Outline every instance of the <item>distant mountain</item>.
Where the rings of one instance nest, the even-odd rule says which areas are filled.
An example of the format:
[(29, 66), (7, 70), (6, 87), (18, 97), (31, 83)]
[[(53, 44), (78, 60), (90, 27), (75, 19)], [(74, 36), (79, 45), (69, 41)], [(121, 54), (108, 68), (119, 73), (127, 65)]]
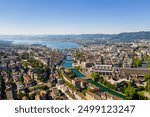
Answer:
[(112, 38), (110, 37), (114, 36), (114, 34), (73, 34), (69, 35), (48, 35), (44, 38), (49, 38), (52, 39), (50, 38), (57, 39), (59, 38), (60, 39), (96, 39), (101, 38), (99, 39), (104, 38)]
[(150, 32), (131, 32), (127, 33), (121, 33), (114, 36), (109, 39), (113, 40), (126, 41), (130, 41), (143, 39), (150, 40)]
[(115, 41), (126, 41), (124, 42), (128, 41), (132, 41), (134, 40), (145, 39), (150, 40), (150, 32), (146, 31), (148, 32), (140, 31), (142, 32), (128, 32), (117, 34), (87, 34), (71, 35), (50, 35), (46, 36), (47, 40), (49, 37), (49, 39), (53, 38), (54, 39), (66, 39), (70, 40), (75, 39), (83, 39), (94, 40), (92, 39), (97, 40), (102, 40), (106, 39), (104, 40)]
[(143, 39), (150, 40), (150, 31), (142, 31), (140, 32), (128, 32), (117, 34), (78, 34), (62, 35), (0, 35), (0, 40), (14, 39), (18, 39), (22, 38), (23, 39), (27, 39), (31, 40), (31, 39), (35, 40), (52, 41), (68, 41), (75, 42), (79, 41), (78, 42), (82, 40), (85, 41), (89, 41), (87, 42), (91, 41), (95, 43), (102, 42), (117, 42), (121, 41), (122, 42), (126, 42), (130, 41)]

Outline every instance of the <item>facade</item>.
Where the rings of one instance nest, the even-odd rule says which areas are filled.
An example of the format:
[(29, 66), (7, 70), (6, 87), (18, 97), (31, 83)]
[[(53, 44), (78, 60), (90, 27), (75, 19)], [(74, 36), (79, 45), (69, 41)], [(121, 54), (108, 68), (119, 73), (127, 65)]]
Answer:
[(90, 72), (95, 72), (100, 74), (101, 75), (107, 75), (111, 76), (113, 72), (113, 68), (112, 65), (95, 65), (95, 66), (91, 68)]
[(80, 89), (81, 87), (81, 83), (79, 79), (77, 78), (75, 79), (74, 80), (73, 78), (72, 83), (76, 88)]

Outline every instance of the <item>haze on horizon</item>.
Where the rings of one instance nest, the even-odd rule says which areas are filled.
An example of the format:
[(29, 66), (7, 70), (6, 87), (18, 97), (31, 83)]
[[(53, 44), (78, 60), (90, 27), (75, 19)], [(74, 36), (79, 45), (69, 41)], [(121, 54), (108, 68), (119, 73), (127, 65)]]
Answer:
[(150, 31), (150, 17), (149, 13), (150, 9), (150, 0), (0, 0), (0, 35), (6, 34), (7, 35), (12, 35), (21, 34), (30, 35), (53, 34), (95, 34), (99, 33), (110, 34), (124, 32), (148, 31)]

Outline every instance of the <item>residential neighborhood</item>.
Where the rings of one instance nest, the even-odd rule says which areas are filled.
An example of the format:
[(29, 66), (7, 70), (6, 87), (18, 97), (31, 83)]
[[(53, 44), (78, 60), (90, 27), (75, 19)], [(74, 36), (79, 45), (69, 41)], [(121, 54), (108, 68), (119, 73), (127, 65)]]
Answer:
[(9, 46), (1, 47), (0, 52), (0, 99), (3, 100), (145, 100), (150, 99), (150, 41), (144, 40), (134, 41), (126, 43), (120, 42), (121, 43), (92, 44), (88, 44), (79, 48), (75, 48), (62, 50), (49, 48), (47, 46), (39, 45), (13, 45)]

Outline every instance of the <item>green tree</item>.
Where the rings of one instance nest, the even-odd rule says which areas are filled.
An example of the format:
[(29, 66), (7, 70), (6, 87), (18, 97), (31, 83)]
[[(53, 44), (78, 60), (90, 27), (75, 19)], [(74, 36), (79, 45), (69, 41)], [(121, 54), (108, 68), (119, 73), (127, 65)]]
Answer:
[(145, 81), (150, 80), (150, 74), (144, 74), (144, 79), (147, 80)]
[(132, 66), (135, 68), (141, 66), (142, 64), (142, 59), (137, 58), (139, 57), (134, 57), (133, 60)]
[(75, 68), (79, 71), (80, 70), (80, 66), (76, 66)]
[(23, 77), (19, 77), (18, 80), (22, 82), (24, 81)]
[(77, 60), (78, 59), (81, 58), (82, 54), (81, 52), (77, 52), (76, 55)]
[(23, 58), (23, 54), (19, 54), (19, 59), (22, 60)]
[(128, 85), (128, 87), (125, 91), (125, 93), (127, 97), (127, 99), (134, 99), (135, 95), (136, 97), (136, 92), (135, 88), (130, 85)]
[(100, 75), (98, 73), (94, 73), (94, 71), (91, 75), (92, 79), (96, 82), (100, 79)]
[(45, 75), (40, 75), (36, 78), (42, 82), (45, 82), (46, 78), (46, 77), (43, 76)]
[(74, 73), (72, 73), (67, 76), (72, 79), (76, 77), (76, 74)]
[(150, 68), (150, 56), (148, 55), (146, 55), (147, 65), (148, 68)]
[(28, 61), (23, 61), (23, 65), (26, 69), (28, 64), (27, 62)]
[(148, 91), (150, 94), (150, 80), (148, 80), (145, 88), (147, 92)]
[(144, 96), (144, 93), (142, 92), (138, 92), (139, 98), (139, 100), (148, 100), (148, 98)]

